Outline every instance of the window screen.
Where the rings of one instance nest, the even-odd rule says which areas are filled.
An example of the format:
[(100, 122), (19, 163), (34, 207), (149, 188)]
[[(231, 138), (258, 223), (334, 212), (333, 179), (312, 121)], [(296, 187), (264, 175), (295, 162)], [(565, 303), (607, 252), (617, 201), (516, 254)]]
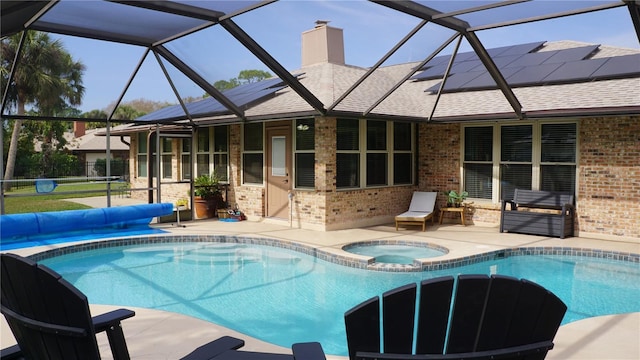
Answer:
[(296, 187), (307, 188), (313, 188), (315, 185), (315, 153), (297, 153), (295, 158), (296, 166)]
[(501, 126), (501, 162), (531, 162), (532, 158), (532, 125), (521, 125), (519, 126)]
[(138, 141), (138, 145), (137, 150), (138, 150), (137, 161), (137, 171), (139, 177), (147, 177), (147, 133), (138, 133), (137, 136)]
[(366, 165), (367, 169), (366, 186), (380, 186), (387, 185), (387, 153), (368, 153), (366, 156), (367, 161)]
[(369, 120), (367, 123), (367, 150), (387, 150), (387, 131), (386, 133), (387, 123), (384, 121), (373, 121)]
[(359, 121), (350, 119), (339, 119), (337, 122), (337, 150), (359, 150)]
[(336, 158), (337, 162), (336, 187), (341, 188), (352, 188), (360, 186), (359, 167), (359, 154), (355, 153), (338, 153)]
[(295, 134), (295, 188), (315, 188), (315, 128), (313, 119), (301, 119), (296, 121)]
[(543, 124), (541, 134), (541, 162), (545, 163), (549, 162), (556, 163), (562, 162), (567, 163), (575, 163), (576, 159), (576, 123), (570, 123), (568, 124)]
[(243, 177), (244, 183), (261, 184), (263, 183), (263, 158), (262, 153), (258, 154), (252, 153), (246, 153), (243, 157)]

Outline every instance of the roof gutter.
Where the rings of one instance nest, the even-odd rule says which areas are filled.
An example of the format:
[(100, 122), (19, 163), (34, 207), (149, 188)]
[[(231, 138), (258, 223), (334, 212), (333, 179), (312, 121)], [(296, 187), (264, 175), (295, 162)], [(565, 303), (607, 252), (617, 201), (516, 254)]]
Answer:
[[(582, 118), (593, 117), (624, 116), (640, 116), (640, 106), (624, 106), (622, 107), (588, 108), (576, 109), (560, 109), (529, 111), (526, 112), (526, 119), (531, 120), (536, 120), (560, 118)], [(450, 116), (435, 118), (431, 121), (439, 123), (469, 122), (474, 121), (496, 121), (515, 120), (512, 112), (506, 113), (498, 113), (480, 114), (456, 116)]]

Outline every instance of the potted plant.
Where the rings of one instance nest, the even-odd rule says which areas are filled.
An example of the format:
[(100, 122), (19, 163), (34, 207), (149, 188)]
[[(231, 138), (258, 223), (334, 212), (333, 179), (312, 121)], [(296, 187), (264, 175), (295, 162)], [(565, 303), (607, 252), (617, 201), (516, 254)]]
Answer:
[(454, 190), (450, 190), (450, 191), (443, 193), (448, 196), (447, 201), (447, 206), (450, 207), (460, 207), (461, 205), (468, 196), (468, 192), (464, 191), (463, 191), (459, 193), (458, 192)]
[(186, 198), (179, 198), (175, 203), (177, 209), (179, 210), (183, 210), (188, 208), (188, 199)]
[(211, 175), (203, 174), (194, 179), (194, 206), (197, 219), (215, 217), (216, 213), (216, 209), (224, 206), (224, 200), (221, 192), (219, 188), (219, 178), (214, 174)]

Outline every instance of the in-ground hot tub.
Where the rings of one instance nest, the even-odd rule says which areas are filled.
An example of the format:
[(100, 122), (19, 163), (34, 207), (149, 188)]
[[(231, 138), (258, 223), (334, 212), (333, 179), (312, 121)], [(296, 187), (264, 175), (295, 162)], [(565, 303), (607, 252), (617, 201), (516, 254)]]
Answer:
[(448, 249), (437, 245), (420, 242), (410, 242), (404, 241), (400, 242), (378, 241), (368, 241), (366, 242), (354, 243), (343, 246), (343, 250), (351, 253), (373, 257), (376, 263), (405, 264), (413, 264), (415, 260), (440, 256), (444, 255), (448, 253)]

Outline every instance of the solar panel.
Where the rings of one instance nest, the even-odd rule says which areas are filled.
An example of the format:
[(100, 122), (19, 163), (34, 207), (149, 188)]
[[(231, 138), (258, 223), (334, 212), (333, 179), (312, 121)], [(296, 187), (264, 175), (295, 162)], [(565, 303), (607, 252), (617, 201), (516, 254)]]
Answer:
[(634, 54), (630, 55), (627, 55), (609, 58), (600, 68), (591, 75), (591, 79), (598, 79), (613, 78), (621, 76), (634, 75), (640, 74), (640, 54)]
[(425, 67), (430, 67), (445, 64), (445, 65), (449, 62), (450, 56), (451, 55), (440, 55), (442, 56), (437, 56), (432, 59), (427, 63)]
[(545, 63), (554, 63), (574, 61), (582, 60), (586, 58), (593, 53), (598, 49), (599, 45), (590, 45), (592, 46), (587, 46), (575, 48), (560, 50), (556, 52), (557, 53), (552, 56), (543, 62)]
[(460, 62), (456, 61), (452, 67), (451, 72), (453, 74), (465, 72), (474, 71), (475, 68), (481, 67), (481, 69), (485, 69), (481, 61), (479, 60), (472, 60), (470, 61), (464, 61)]
[(547, 51), (545, 52), (533, 53), (529, 53), (525, 54), (516, 60), (508, 64), (507, 67), (523, 67), (539, 65), (541, 64), (549, 58), (557, 53), (557, 51)]
[[(443, 91), (454, 91), (463, 88), (465, 84), (471, 81), (475, 78), (482, 75), (485, 72), (481, 71), (474, 72), (470, 72), (460, 73), (454, 74), (447, 78)], [(433, 86), (426, 90), (426, 91), (434, 93), (437, 92), (440, 87), (440, 83)]]
[(506, 79), (509, 85), (530, 85), (539, 83), (546, 77), (551, 73), (561, 66), (561, 64), (543, 64), (539, 65), (525, 67), (519, 71), (508, 77)]
[(164, 119), (178, 117), (184, 117), (185, 113), (181, 107), (176, 105), (173, 105), (150, 113), (142, 116), (136, 119), (142, 121), (148, 121), (160, 119)]
[(500, 53), (499, 56), (522, 55), (526, 54), (539, 49), (546, 41), (538, 41), (540, 42), (535, 42), (523, 44), (515, 45), (512, 46), (508, 49)]
[(429, 68), (422, 72), (411, 77), (412, 80), (424, 80), (439, 79), (443, 77), (446, 70), (447, 66), (446, 64), (442, 65), (439, 65)]
[(458, 53), (455, 58), (455, 62), (463, 61), (467, 61), (474, 60), (478, 59), (477, 55), (472, 51), (468, 52), (466, 52)]
[(589, 79), (591, 75), (607, 61), (607, 59), (593, 59), (589, 60), (574, 61), (563, 63), (560, 67), (543, 79), (543, 82), (558, 82), (581, 81), (585, 81)]
[[(593, 59), (588, 58), (599, 49), (599, 45), (590, 45), (573, 48), (533, 53), (531, 52), (540, 49), (544, 42), (532, 42), (532, 43), (496, 48), (487, 50), (496, 65), (510, 86), (514, 87), (587, 81), (625, 76), (640, 76), (640, 54)], [(451, 73), (443, 89), (444, 92), (487, 89), (496, 88), (496, 83), (473, 51), (459, 54), (451, 69)], [(438, 58), (439, 65), (433, 66), (412, 78), (422, 80), (442, 78), (446, 69), (448, 56)], [(436, 93), (442, 85), (438, 83), (425, 90), (427, 92)]]
[(502, 56), (494, 58), (493, 59), (494, 62), (498, 68), (503, 68), (505, 67), (514, 61), (518, 59), (524, 55), (509, 55), (507, 56)]
[[(465, 84), (465, 88), (477, 90), (480, 89), (494, 88), (498, 86), (497, 85), (488, 71), (484, 71), (481, 75), (477, 77)], [(502, 76), (506, 78), (521, 70), (521, 67), (514, 67), (510, 68), (500, 69)]]
[[(253, 83), (247, 83), (225, 91), (223, 93), (226, 97), (238, 107), (242, 107), (269, 96), (286, 87), (281, 79), (277, 78), (273, 78)], [(184, 104), (190, 115), (197, 117), (206, 115), (223, 114), (231, 112), (225, 106), (212, 97), (208, 97), (191, 103)], [(180, 105), (173, 105), (136, 119), (144, 121), (180, 117), (184, 117), (185, 113)]]

